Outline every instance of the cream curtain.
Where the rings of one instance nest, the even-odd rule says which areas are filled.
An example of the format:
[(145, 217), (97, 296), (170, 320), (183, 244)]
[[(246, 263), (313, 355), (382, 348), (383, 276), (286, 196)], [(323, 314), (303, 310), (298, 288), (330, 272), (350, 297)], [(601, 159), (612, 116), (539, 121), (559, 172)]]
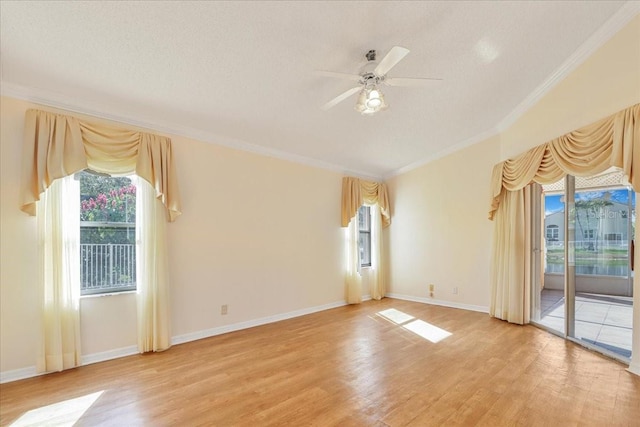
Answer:
[(372, 225), (372, 237), (371, 252), (372, 264), (369, 277), (370, 289), (372, 298), (377, 299), (383, 298), (385, 293), (385, 267), (382, 257), (383, 245), (381, 229), (389, 226), (391, 222), (387, 189), (386, 184), (367, 181), (351, 177), (344, 177), (342, 181), (342, 192), (341, 221), (342, 227), (347, 227), (346, 236), (346, 272), (345, 277), (346, 299), (349, 304), (356, 304), (361, 302), (362, 282), (360, 271), (359, 249), (358, 210), (364, 204), (371, 206), (373, 210)]
[(566, 175), (587, 176), (596, 174), (614, 166), (623, 170), (625, 176), (637, 192), (640, 188), (640, 103), (597, 122), (562, 136), (537, 147), (515, 158), (497, 164), (494, 168), (492, 177), (490, 219), (494, 220), (494, 238), (492, 254), (491, 292), (490, 315), (519, 324), (528, 322), (527, 302), (530, 272), (530, 234), (527, 202), (526, 186), (533, 182), (547, 184), (555, 182)]
[(27, 111), (25, 118), (23, 157), (23, 171), (21, 191), (22, 197), (22, 211), (35, 216), (35, 203), (39, 200), (41, 195), (56, 179), (64, 177), (89, 167), (94, 170), (115, 175), (122, 175), (134, 172), (155, 187), (156, 195), (166, 207), (168, 220), (173, 221), (181, 214), (177, 182), (170, 139), (142, 132), (125, 130), (80, 121), (74, 117), (32, 109)]
[(362, 300), (362, 280), (360, 272), (359, 241), (359, 232), (358, 215), (356, 212), (356, 216), (352, 218), (348, 226), (345, 230), (346, 259), (345, 272), (345, 286), (346, 300), (348, 304), (359, 304)]
[(596, 174), (614, 166), (622, 169), (626, 178), (637, 192), (640, 188), (640, 104), (636, 104), (598, 122), (562, 136), (537, 147), (515, 158), (499, 163), (494, 167), (492, 181), (491, 208), (488, 216), (492, 220), (505, 192), (523, 188), (532, 181), (542, 184), (550, 184), (569, 174), (577, 176), (588, 176)]
[(79, 263), (80, 241), (79, 207), (80, 201), (79, 183), (70, 176), (55, 181), (42, 196), (36, 207), (38, 214), (39, 272), (42, 285), (40, 294), (41, 302), (42, 322), (40, 330), (40, 346), (36, 365), (38, 373), (58, 371), (75, 367), (81, 364), (79, 301), (80, 293), (80, 267)]
[[(23, 151), (22, 210), (31, 215), (36, 215), (36, 205), (44, 198), (47, 205), (61, 201), (58, 190), (50, 194), (49, 190), (61, 179), (88, 167), (96, 171), (115, 175), (136, 174), (149, 185), (143, 187), (142, 210), (137, 213), (142, 219), (141, 226), (137, 228), (138, 242), (138, 305), (139, 351), (164, 350), (170, 346), (167, 262), (164, 228), (165, 219), (172, 222), (181, 214), (177, 182), (170, 139), (142, 132), (117, 129), (85, 122), (69, 116), (37, 110), (28, 110), (25, 117), (24, 144)], [(47, 327), (43, 339), (45, 348), (58, 341), (58, 330), (70, 331), (70, 303), (55, 294), (48, 298), (49, 282), (60, 281), (56, 267), (79, 262), (79, 252), (66, 251), (57, 258), (44, 258), (43, 282), (45, 287), (45, 299), (50, 304), (42, 309)], [(57, 241), (79, 231), (79, 223), (74, 224), (75, 231), (65, 224), (72, 218), (78, 219), (79, 207), (64, 216), (44, 213), (48, 210), (38, 208), (38, 222), (46, 221), (52, 231), (43, 235), (41, 246), (58, 245)], [(73, 365), (66, 362), (72, 354), (64, 348), (65, 363), (57, 363), (50, 368), (48, 362), (39, 362), (45, 369), (63, 369)], [(71, 286), (80, 294), (79, 277), (75, 283), (65, 279), (65, 292), (71, 292), (66, 287)], [(76, 356), (73, 363), (79, 364), (79, 344), (73, 352)], [(72, 266), (79, 274), (80, 266)], [(79, 195), (74, 203), (79, 204)]]
[(522, 324), (528, 323), (530, 310), (529, 305), (531, 266), (531, 195), (530, 186), (514, 191), (508, 193), (499, 207), (499, 214), (496, 215), (493, 239), (493, 253), (502, 255), (494, 258), (492, 268), (492, 281), (490, 315), (513, 323)]
[(383, 254), (382, 217), (378, 204), (371, 206), (372, 219), (371, 230), (371, 266), (369, 274), (369, 280), (370, 294), (372, 299), (379, 300), (385, 296), (386, 290), (385, 282), (386, 272), (384, 271)]
[(162, 203), (156, 198), (154, 188), (143, 179), (137, 178), (136, 215), (137, 298), (138, 324), (138, 352), (160, 351), (168, 349), (171, 345), (168, 275), (167, 268), (167, 253), (165, 231), (164, 211)]
[(373, 205), (377, 204), (380, 208), (383, 229), (387, 227), (391, 224), (387, 187), (384, 183), (371, 182), (351, 177), (344, 177), (342, 183), (341, 227), (347, 227), (360, 208), (364, 204)]

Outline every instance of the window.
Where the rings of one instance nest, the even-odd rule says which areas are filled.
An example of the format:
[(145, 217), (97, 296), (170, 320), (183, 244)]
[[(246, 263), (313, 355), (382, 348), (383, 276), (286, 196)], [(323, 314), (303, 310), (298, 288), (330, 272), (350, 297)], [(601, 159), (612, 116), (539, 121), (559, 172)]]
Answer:
[(583, 238), (586, 239), (594, 239), (594, 230), (592, 229), (586, 229), (588, 230), (583, 230)]
[(359, 240), (360, 262), (360, 266), (371, 266), (371, 221), (370, 206), (361, 206), (358, 211), (359, 227)]
[(109, 293), (136, 289), (136, 186), (129, 177), (113, 177), (89, 171), (82, 171), (75, 176), (80, 182), (80, 263), (81, 295)]
[(559, 237), (559, 226), (557, 225), (548, 225), (546, 228), (546, 239), (549, 241), (558, 241)]
[(622, 234), (620, 233), (608, 233), (604, 234), (604, 240), (608, 242), (621, 244), (622, 242)]

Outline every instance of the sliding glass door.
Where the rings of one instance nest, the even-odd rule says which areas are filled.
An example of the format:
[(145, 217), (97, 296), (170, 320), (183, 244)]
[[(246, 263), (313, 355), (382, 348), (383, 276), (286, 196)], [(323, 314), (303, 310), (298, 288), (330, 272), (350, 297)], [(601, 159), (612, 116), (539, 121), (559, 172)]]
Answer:
[(540, 272), (532, 277), (532, 322), (583, 345), (601, 351), (621, 360), (628, 361), (631, 355), (633, 277), (631, 248), (633, 244), (636, 216), (636, 202), (635, 193), (622, 184), (622, 175), (614, 170), (589, 178), (566, 177), (563, 181), (549, 186), (545, 186), (537, 204), (540, 220), (534, 221), (533, 236), (539, 229), (540, 238), (533, 246), (533, 270)]

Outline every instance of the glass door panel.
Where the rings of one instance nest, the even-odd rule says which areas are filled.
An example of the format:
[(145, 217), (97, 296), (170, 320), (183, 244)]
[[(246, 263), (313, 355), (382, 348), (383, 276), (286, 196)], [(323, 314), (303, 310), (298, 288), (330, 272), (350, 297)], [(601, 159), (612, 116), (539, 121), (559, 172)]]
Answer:
[[(542, 234), (535, 242), (540, 248), (540, 256), (536, 256), (538, 247), (534, 247), (534, 256), (533, 269), (536, 274), (532, 280), (533, 298), (532, 320), (561, 335), (565, 335), (565, 295), (564, 291), (565, 249), (564, 241), (565, 237), (565, 199), (563, 193), (557, 191), (544, 193), (537, 199), (541, 202), (537, 209), (542, 215), (533, 214), (534, 222), (534, 229), (533, 236)], [(535, 233), (535, 227), (542, 228), (542, 233)]]
[(588, 191), (578, 190), (575, 197), (575, 252), (576, 256), (575, 305), (575, 331), (570, 336), (628, 359), (631, 355), (632, 319), (632, 284), (630, 248), (634, 227), (633, 219), (635, 210), (635, 193), (626, 188), (611, 187)]
[(564, 277), (565, 295), (565, 331), (567, 336), (571, 337), (575, 337), (575, 318), (576, 260), (575, 241), (576, 243), (576, 221), (575, 198), (575, 178), (568, 174), (565, 178), (565, 273)]

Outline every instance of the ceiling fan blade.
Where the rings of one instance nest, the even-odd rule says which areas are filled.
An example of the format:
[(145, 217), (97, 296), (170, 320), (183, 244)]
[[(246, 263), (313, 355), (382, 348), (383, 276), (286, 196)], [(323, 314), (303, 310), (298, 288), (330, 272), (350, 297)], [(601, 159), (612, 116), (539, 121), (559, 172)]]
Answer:
[(317, 75), (329, 77), (342, 79), (355, 81), (359, 81), (361, 80), (361, 76), (356, 74), (351, 74), (335, 72), (327, 71), (315, 71), (316, 76)]
[(333, 107), (347, 98), (363, 89), (360, 85), (356, 87), (352, 88), (344, 92), (322, 106), (322, 110), (326, 111), (327, 110)]
[(432, 87), (436, 86), (442, 82), (442, 79), (434, 78), (412, 78), (396, 77), (394, 78), (385, 78), (384, 83), (390, 86), (415, 87)]
[(381, 61), (374, 70), (374, 74), (378, 76), (383, 76), (399, 62), (409, 53), (409, 50), (405, 48), (398, 46), (394, 46), (389, 52)]

